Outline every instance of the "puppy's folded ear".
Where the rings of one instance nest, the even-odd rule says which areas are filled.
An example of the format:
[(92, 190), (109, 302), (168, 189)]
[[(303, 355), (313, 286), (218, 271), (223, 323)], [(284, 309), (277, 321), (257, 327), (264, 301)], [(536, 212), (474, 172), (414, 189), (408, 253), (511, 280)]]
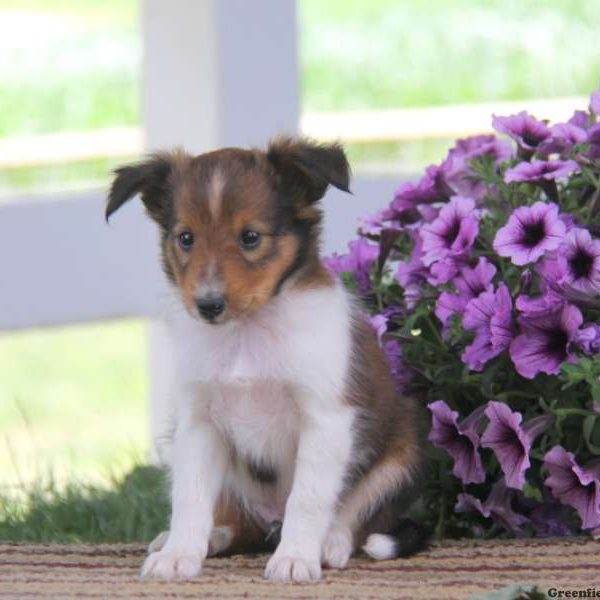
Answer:
[(341, 190), (349, 192), (350, 168), (344, 150), (340, 144), (322, 144), (302, 138), (281, 137), (271, 141), (267, 151), (267, 158), (274, 168), (283, 187), (294, 196), (304, 196), (304, 200), (313, 203), (322, 198), (328, 186), (332, 185)]
[(106, 220), (127, 201), (137, 194), (141, 193), (141, 198), (150, 216), (161, 225), (167, 221), (170, 202), (167, 182), (171, 169), (171, 157), (167, 154), (160, 154), (152, 157), (146, 161), (121, 167), (115, 170), (115, 177), (109, 192), (105, 213)]

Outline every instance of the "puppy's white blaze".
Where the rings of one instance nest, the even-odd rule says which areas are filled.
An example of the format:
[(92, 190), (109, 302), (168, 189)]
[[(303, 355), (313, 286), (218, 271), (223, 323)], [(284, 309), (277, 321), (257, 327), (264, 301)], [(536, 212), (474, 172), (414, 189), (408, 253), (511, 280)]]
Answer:
[(222, 196), (225, 183), (225, 178), (222, 172), (218, 168), (213, 174), (208, 187), (208, 203), (209, 211), (213, 219), (217, 220), (219, 216), (222, 203)]
[(361, 548), (365, 553), (374, 559), (379, 560), (389, 560), (397, 557), (397, 552), (398, 544), (395, 538), (389, 535), (381, 534), (372, 534), (367, 537), (366, 544)]
[(214, 258), (209, 261), (202, 279), (198, 284), (195, 292), (196, 298), (200, 298), (213, 295), (214, 297), (222, 294), (224, 290), (224, 286), (222, 281), (217, 274), (217, 264)]

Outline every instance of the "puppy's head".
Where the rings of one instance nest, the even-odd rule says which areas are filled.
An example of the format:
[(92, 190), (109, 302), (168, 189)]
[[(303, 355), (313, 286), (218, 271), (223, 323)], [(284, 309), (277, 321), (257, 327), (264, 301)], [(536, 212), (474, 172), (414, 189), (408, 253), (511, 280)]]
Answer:
[(324, 279), (318, 256), (319, 232), (321, 213), (317, 205), (329, 185), (348, 191), (350, 168), (340, 145), (321, 145), (305, 140), (282, 138), (272, 142), (266, 152), (229, 148), (194, 157), (181, 151), (156, 155), (144, 162), (118, 169), (110, 191), (106, 212), (107, 218), (130, 198), (139, 193), (148, 213), (160, 226), (164, 269), (168, 277), (180, 290), (184, 305), (191, 315), (215, 324), (246, 315), (266, 304), (293, 275)]

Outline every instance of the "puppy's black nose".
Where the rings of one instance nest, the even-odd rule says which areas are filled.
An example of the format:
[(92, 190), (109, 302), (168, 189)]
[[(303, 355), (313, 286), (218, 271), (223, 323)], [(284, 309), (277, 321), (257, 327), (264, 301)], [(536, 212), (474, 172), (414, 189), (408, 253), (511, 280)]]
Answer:
[(207, 320), (211, 321), (217, 318), (223, 311), (225, 307), (225, 300), (223, 297), (213, 296), (207, 296), (197, 300), (197, 307), (201, 316)]

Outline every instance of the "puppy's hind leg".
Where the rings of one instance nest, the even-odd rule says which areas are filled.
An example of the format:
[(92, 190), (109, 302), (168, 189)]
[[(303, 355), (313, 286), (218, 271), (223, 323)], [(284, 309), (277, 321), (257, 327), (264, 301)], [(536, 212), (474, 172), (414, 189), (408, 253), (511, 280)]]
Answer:
[(334, 568), (343, 568), (355, 549), (360, 547), (370, 556), (377, 559), (387, 559), (410, 555), (423, 547), (428, 537), (422, 528), (412, 521), (403, 517), (417, 493), (417, 487), (413, 473), (416, 469), (392, 456), (383, 459), (369, 470), (356, 484), (343, 500), (336, 517), (336, 522), (330, 530), (323, 546), (323, 563)]

